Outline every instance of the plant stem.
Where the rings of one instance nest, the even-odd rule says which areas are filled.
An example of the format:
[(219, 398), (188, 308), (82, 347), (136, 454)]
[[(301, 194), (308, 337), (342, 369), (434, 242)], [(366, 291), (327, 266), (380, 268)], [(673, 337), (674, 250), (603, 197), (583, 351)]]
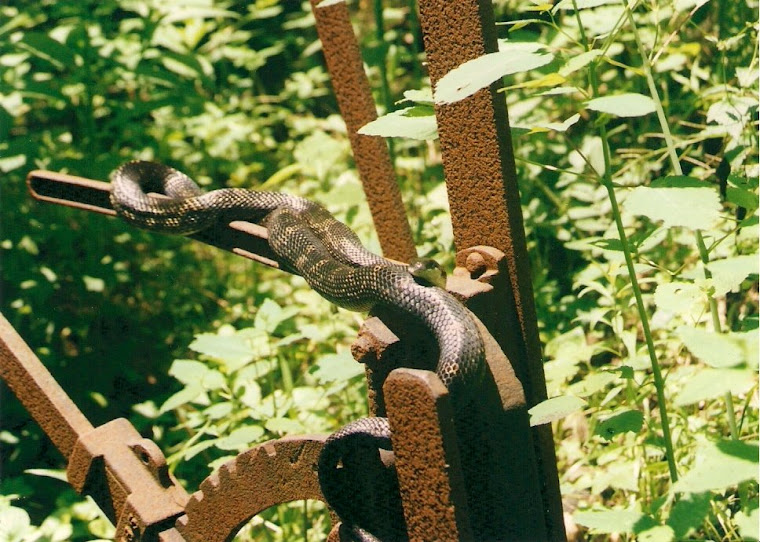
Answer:
[[(631, 10), (626, 8), (625, 12), (640, 54), (642, 58), (642, 67), (644, 71), (651, 97), (654, 101), (656, 114), (662, 131), (673, 170), (676, 175), (682, 176), (683, 172), (677, 154), (676, 149), (662, 105), (652, 72), (650, 63), (640, 38)], [(695, 237), (698, 250), (703, 267), (704, 278), (711, 279), (711, 274), (707, 266), (709, 262), (709, 255), (701, 230), (695, 230)], [(732, 438), (738, 439), (737, 427), (731, 394), (725, 393), (726, 411)], [(718, 333), (722, 332), (717, 303), (716, 299), (711, 295), (707, 295), (714, 329)]]
[[(607, 191), (612, 213), (620, 240), (634, 296), (651, 365), (658, 402), (666, 458), (668, 465), (671, 482), (677, 481), (678, 477), (665, 397), (664, 381), (655, 348), (648, 319), (648, 315), (636, 274), (632, 255), (628, 241), (610, 173), (611, 169), (611, 155), (609, 141), (605, 124), (601, 123), (599, 128), (603, 151), (604, 169), (602, 176), (602, 183)], [(596, 75), (596, 67), (599, 62), (595, 61), (590, 64), (589, 77), (594, 97), (599, 95), (599, 87)], [(582, 36), (585, 36), (575, 1), (573, 1)], [(584, 43), (589, 50), (587, 42), (584, 38)]]

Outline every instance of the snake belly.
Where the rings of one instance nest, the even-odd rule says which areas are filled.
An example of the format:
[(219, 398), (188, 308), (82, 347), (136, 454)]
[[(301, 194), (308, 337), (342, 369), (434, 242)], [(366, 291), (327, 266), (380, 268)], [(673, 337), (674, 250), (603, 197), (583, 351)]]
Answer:
[[(173, 168), (152, 162), (134, 161), (123, 165), (112, 176), (111, 201), (119, 216), (136, 227), (153, 231), (185, 235), (202, 230), (220, 221), (245, 220), (260, 223), (268, 229), (270, 247), (285, 265), (302, 276), (314, 290), (333, 303), (349, 310), (365, 312), (378, 305), (412, 316), (430, 330), (439, 345), (439, 356), (435, 371), (454, 399), (476, 387), (484, 372), (485, 358), (483, 343), (473, 317), (458, 300), (441, 288), (418, 284), (406, 266), (392, 262), (367, 250), (352, 231), (319, 205), (306, 199), (281, 193), (232, 188), (202, 192), (193, 180)], [(353, 423), (329, 437), (320, 461), (320, 483), (324, 472), (336, 468), (344, 449), (352, 435), (377, 439), (378, 447), (390, 448), (390, 431), (386, 418), (367, 418)], [(329, 503), (336, 489), (328, 483), (322, 486)], [(169, 198), (153, 196), (151, 191)]]

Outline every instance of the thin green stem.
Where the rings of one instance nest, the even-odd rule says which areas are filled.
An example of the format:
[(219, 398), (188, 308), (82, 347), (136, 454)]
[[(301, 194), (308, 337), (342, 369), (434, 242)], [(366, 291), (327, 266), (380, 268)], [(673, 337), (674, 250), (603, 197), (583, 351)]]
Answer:
[[(640, 38), (637, 26), (630, 9), (624, 9), (640, 54), (642, 58), (642, 65), (651, 96), (654, 102), (656, 114), (662, 131), (673, 170), (676, 175), (683, 176), (683, 171), (676, 150), (676, 146), (672, 136), (652, 72), (651, 65)], [(709, 260), (709, 254), (701, 230), (695, 230), (695, 238), (703, 268), (703, 274), (706, 279), (711, 279), (711, 274), (708, 268)], [(738, 438), (737, 427), (731, 394), (727, 392), (724, 397), (729, 427), (733, 438)], [(709, 294), (708, 299), (714, 329), (718, 333), (722, 332), (717, 303), (715, 297)]]
[[(607, 191), (612, 213), (620, 240), (634, 296), (651, 365), (657, 397), (666, 458), (668, 465), (671, 482), (677, 481), (678, 477), (670, 427), (664, 388), (664, 380), (656, 352), (650, 327), (646, 308), (636, 274), (631, 250), (629, 245), (611, 176), (611, 153), (606, 126), (602, 123), (599, 128), (603, 151), (604, 169), (602, 176), (602, 183)], [(592, 62), (589, 71), (589, 78), (594, 97), (599, 95), (599, 87), (596, 74), (597, 62)], [(575, 9), (582, 35), (584, 35), (579, 12), (573, 0)]]

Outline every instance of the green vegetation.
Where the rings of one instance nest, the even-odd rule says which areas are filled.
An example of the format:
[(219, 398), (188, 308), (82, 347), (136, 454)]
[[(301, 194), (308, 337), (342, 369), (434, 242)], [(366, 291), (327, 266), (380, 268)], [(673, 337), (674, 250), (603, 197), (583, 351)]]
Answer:
[[(586, 540), (733, 541), (758, 539), (758, 82), (757, 3), (752, 0), (650, 0), (626, 4), (620, 0), (497, 1), (500, 50), (454, 70), (433, 90), (425, 77), (413, 2), (378, 0), (352, 7), (378, 105), (388, 114), (363, 130), (391, 138), (403, 193), (420, 252), (451, 266), (452, 249), (432, 105), (461, 99), (503, 77), (512, 126), (550, 398), (532, 411), (533, 421), (554, 423), (562, 488), (573, 528)], [(105, 180), (115, 167), (132, 158), (159, 160), (185, 171), (207, 188), (238, 186), (293, 192), (321, 201), (376, 249), (370, 221), (323, 63), (308, 5), (283, 0), (39, 2), (10, 1), (0, 7), (0, 157), (2, 200), (2, 310), (95, 425), (122, 415), (161, 446), (175, 475), (191, 490), (223, 461), (255, 443), (288, 434), (329, 431), (366, 413), (360, 368), (347, 351), (361, 319), (322, 300), (300, 280), (184, 240), (139, 232), (115, 220), (31, 202), (23, 181), (28, 170), (42, 168)], [(0, 540), (107, 540), (113, 533), (91, 502), (80, 500), (60, 478), (62, 459), (20, 406), (3, 390), (0, 499)], [(270, 510), (243, 530), (240, 540), (319, 540), (328, 520), (318, 504), (295, 503)]]

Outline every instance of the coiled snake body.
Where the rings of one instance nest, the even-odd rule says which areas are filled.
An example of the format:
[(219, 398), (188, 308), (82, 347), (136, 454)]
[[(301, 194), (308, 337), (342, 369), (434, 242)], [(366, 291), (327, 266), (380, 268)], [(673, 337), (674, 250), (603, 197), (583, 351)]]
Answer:
[[(283, 262), (307, 280), (310, 286), (328, 300), (349, 310), (366, 311), (380, 305), (411, 315), (426, 326), (436, 338), (440, 353), (435, 371), (454, 397), (477, 382), (484, 371), (484, 348), (478, 329), (469, 311), (442, 288), (419, 284), (406, 265), (397, 264), (366, 250), (353, 232), (319, 205), (308, 200), (287, 194), (231, 188), (203, 193), (191, 178), (172, 168), (156, 163), (136, 161), (123, 165), (113, 174), (111, 200), (119, 216), (135, 226), (154, 231), (185, 235), (202, 230), (221, 220), (246, 220), (260, 223), (268, 229), (270, 247)], [(350, 424), (330, 437), (320, 460), (320, 478), (326, 498), (331, 504), (336, 488), (323, 481), (323, 472), (335, 468), (350, 437), (371, 438), (388, 449), (390, 432), (386, 418), (367, 418)], [(154, 197), (151, 192), (162, 194), (169, 198)]]

